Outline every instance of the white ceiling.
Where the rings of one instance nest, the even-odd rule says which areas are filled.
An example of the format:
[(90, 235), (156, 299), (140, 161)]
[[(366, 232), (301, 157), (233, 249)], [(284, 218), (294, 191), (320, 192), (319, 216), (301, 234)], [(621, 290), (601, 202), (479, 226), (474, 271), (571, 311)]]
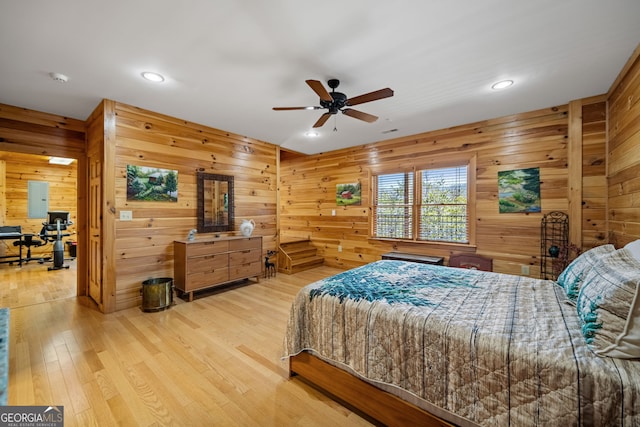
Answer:
[[(398, 0), (391, 2), (364, 0), (337, 1), (279, 0), (109, 0), (5, 0), (0, 3), (0, 102), (85, 120), (101, 99), (107, 98), (275, 144), (304, 153), (318, 153), (566, 103), (575, 99), (606, 93), (640, 41), (640, 0)], [(273, 111), (271, 107), (319, 105), (318, 97), (305, 83), (306, 78), (325, 82), (331, 77), (341, 80), (339, 90), (352, 97), (387, 87), (396, 91), (393, 97), (355, 106), (359, 110), (381, 117), (371, 124), (340, 114), (331, 118), (320, 130), (320, 136), (312, 140), (304, 136), (324, 111)], [(139, 76), (145, 70), (160, 72), (167, 80), (160, 84), (149, 83)], [(508, 90), (491, 91), (491, 83), (508, 78), (516, 83)], [(65, 85), (49, 78), (49, 72), (63, 73), (70, 78)]]

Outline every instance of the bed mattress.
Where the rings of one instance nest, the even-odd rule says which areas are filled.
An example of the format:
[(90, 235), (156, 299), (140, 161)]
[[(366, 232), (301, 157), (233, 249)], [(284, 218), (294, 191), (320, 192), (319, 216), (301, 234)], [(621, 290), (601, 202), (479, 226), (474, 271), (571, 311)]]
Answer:
[(494, 273), (396, 261), (378, 261), (308, 285), (299, 292), (292, 306), (285, 341), (286, 356), (308, 350), (393, 393), (413, 396), (419, 405), (428, 410), (433, 405), (479, 425), (543, 426), (572, 425), (640, 425), (640, 361), (597, 357), (586, 345), (575, 306), (568, 302), (562, 288), (552, 281)]

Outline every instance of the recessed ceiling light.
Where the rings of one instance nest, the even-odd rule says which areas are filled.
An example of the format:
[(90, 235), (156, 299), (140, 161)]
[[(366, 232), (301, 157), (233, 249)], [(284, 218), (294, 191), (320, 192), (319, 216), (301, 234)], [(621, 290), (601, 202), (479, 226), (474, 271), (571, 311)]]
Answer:
[(142, 77), (146, 79), (147, 80), (154, 82), (162, 82), (165, 80), (163, 76), (157, 73), (153, 72), (147, 72), (149, 71), (141, 73)]
[(319, 135), (320, 134), (316, 131), (306, 131), (304, 135), (310, 138), (318, 137)]
[(70, 165), (73, 161), (74, 159), (58, 157), (50, 157), (49, 162), (50, 164), (65, 165)]
[(508, 87), (514, 84), (514, 81), (512, 80), (504, 80), (493, 84), (491, 87), (492, 89), (497, 90), (503, 89)]

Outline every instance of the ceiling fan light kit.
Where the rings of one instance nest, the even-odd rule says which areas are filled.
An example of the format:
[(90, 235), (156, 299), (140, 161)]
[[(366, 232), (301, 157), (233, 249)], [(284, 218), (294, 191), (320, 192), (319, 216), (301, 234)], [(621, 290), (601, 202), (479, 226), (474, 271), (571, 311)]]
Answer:
[(311, 110), (324, 109), (328, 110), (313, 124), (313, 128), (317, 128), (322, 127), (331, 116), (340, 112), (348, 116), (370, 123), (375, 122), (379, 117), (348, 107), (360, 104), (390, 97), (394, 95), (393, 89), (387, 88), (361, 95), (353, 98), (349, 98), (344, 93), (334, 90), (339, 86), (340, 81), (336, 79), (330, 79), (327, 83), (332, 92), (328, 92), (322, 83), (316, 80), (305, 80), (309, 86), (319, 97), (320, 106), (294, 107), (275, 107), (272, 109), (276, 111), (297, 110)]

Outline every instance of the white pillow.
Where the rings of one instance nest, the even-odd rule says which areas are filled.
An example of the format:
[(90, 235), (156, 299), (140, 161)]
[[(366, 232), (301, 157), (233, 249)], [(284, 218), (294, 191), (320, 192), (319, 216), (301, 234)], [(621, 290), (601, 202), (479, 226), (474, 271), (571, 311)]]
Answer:
[(615, 251), (615, 247), (611, 244), (607, 244), (592, 248), (581, 254), (569, 264), (561, 274), (557, 277), (557, 283), (564, 288), (568, 299), (575, 302), (578, 296), (583, 281), (587, 274), (600, 259), (605, 255)]
[(624, 246), (624, 248), (628, 250), (635, 259), (640, 260), (640, 239), (633, 241)]

